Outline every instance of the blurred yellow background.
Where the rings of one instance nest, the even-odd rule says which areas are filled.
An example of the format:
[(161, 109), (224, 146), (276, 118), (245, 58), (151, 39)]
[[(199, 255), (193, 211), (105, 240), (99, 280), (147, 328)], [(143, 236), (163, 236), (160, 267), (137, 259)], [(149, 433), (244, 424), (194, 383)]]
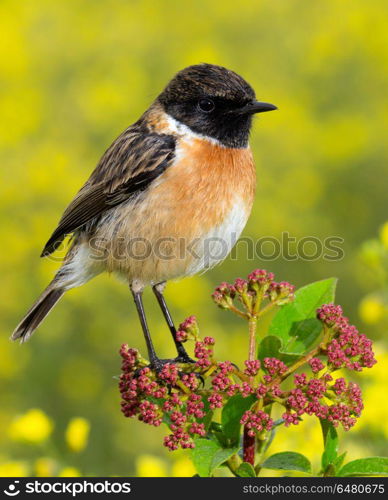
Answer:
[[(278, 237), (286, 230), (295, 238), (339, 236), (344, 239), (342, 261), (296, 260), (249, 261), (243, 251), (205, 275), (170, 284), (166, 293), (177, 323), (190, 314), (197, 314), (203, 334), (216, 336), (219, 356), (241, 362), (247, 349), (244, 325), (214, 307), (208, 296), (221, 280), (229, 280), (262, 266), (298, 286), (330, 276), (339, 276), (338, 300), (352, 320), (377, 342), (379, 365), (357, 377), (365, 392), (365, 411), (356, 427), (343, 438), (350, 458), (384, 454), (388, 435), (387, 360), (386, 352), (388, 240), (387, 210), (388, 174), (388, 143), (385, 132), (388, 119), (388, 3), (384, 0), (330, 0), (310, 2), (301, 0), (214, 0), (178, 1), (170, 0), (0, 0), (0, 87), (1, 229), (2, 243), (0, 305), (1, 310), (0, 361), (0, 475), (192, 475), (193, 468), (185, 453), (169, 453), (160, 445), (164, 429), (155, 429), (121, 417), (116, 378), (120, 371), (119, 347), (124, 341), (144, 351), (143, 340), (127, 286), (105, 275), (66, 295), (27, 345), (12, 344), (7, 340), (15, 325), (52, 276), (58, 264), (38, 256), (62, 212), (112, 140), (144, 111), (175, 72), (191, 63), (206, 62), (224, 65), (243, 75), (253, 85), (260, 99), (275, 103), (280, 110), (256, 120), (251, 142), (257, 164), (259, 182), (253, 214), (243, 235), (258, 238), (264, 236)], [(281, 429), (271, 451), (300, 450), (318, 465), (321, 442), (318, 424), (311, 418), (297, 428)], [(158, 351), (165, 357), (173, 353), (168, 332), (150, 295), (145, 300)]]

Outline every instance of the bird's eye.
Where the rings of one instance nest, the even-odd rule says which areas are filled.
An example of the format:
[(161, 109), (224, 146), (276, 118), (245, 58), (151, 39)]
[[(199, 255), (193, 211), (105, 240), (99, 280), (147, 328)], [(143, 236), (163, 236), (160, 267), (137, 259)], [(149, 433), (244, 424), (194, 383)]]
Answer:
[(198, 104), (198, 108), (202, 111), (206, 113), (208, 113), (214, 110), (215, 106), (214, 102), (210, 99), (206, 98), (203, 98), (199, 100)]

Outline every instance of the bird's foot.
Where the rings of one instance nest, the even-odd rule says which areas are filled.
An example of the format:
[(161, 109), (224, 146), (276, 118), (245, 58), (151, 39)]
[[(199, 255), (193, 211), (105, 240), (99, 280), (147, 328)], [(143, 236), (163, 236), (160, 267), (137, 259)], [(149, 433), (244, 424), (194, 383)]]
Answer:
[(134, 377), (137, 378), (141, 375), (145, 373), (143, 370), (147, 369), (148, 372), (149, 370), (153, 372), (157, 375), (161, 372), (164, 366), (169, 365), (176, 364), (176, 363), (175, 359), (166, 359), (154, 358), (146, 365), (137, 368), (134, 373)]
[(177, 363), (176, 359), (167, 359), (153, 358), (155, 359), (151, 360), (149, 365), (148, 366), (151, 370), (158, 374), (159, 374), (165, 365), (170, 365), (175, 364)]
[(187, 364), (195, 364), (196, 362), (196, 361), (189, 357), (189, 356), (186, 352), (185, 354), (181, 354), (176, 357), (173, 361), (174, 363)]
[[(197, 362), (188, 356), (190, 355), (188, 355), (185, 351), (183, 354), (179, 354), (174, 360), (174, 362), (185, 365), (191, 365), (195, 364)], [(191, 375), (191, 374), (195, 375), (197, 379), (199, 379), (203, 387), (205, 383), (204, 379), (201, 374), (197, 372), (190, 369), (190, 366), (188, 366), (186, 370), (180, 370), (179, 373), (180, 378)]]
[(195, 371), (189, 369), (191, 364), (192, 366), (196, 362), (187, 355), (183, 356), (181, 355), (177, 357), (172, 359), (162, 359), (156, 358), (152, 360), (148, 366), (148, 368), (155, 372), (158, 377), (161, 372), (166, 365), (173, 365), (177, 366), (179, 379), (184, 380), (191, 375), (194, 375), (201, 383), (204, 387), (205, 381), (201, 374)]
[(178, 343), (177, 346), (177, 351), (178, 355), (177, 356), (174, 360), (175, 363), (186, 364), (194, 364), (197, 362), (191, 358), (186, 351), (182, 343)]

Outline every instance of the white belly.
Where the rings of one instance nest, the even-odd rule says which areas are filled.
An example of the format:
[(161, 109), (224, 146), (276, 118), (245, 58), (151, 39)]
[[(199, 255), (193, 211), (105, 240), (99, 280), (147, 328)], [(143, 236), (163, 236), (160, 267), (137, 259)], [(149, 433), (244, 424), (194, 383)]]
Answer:
[(193, 247), (193, 260), (188, 263), (186, 274), (191, 275), (204, 271), (213, 267), (221, 262), (227, 257), (240, 236), (246, 224), (249, 215), (245, 205), (239, 200), (234, 205), (222, 223), (211, 230), (199, 240)]

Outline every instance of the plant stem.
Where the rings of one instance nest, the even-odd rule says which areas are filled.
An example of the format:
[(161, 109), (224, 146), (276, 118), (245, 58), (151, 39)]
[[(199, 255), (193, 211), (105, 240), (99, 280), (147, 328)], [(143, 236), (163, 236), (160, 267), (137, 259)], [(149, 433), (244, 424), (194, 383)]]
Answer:
[(249, 463), (254, 467), (255, 459), (256, 437), (254, 436), (250, 436), (248, 433), (249, 429), (245, 426), (244, 428), (243, 439), (243, 461)]
[(256, 359), (256, 337), (257, 323), (257, 319), (255, 316), (251, 316), (249, 320), (249, 349), (248, 358), (251, 362), (252, 361)]
[(317, 347), (301, 358), (290, 367), (282, 376), (282, 378), (286, 378), (287, 377), (295, 371), (301, 366), (317, 355), (320, 350), (320, 346), (317, 346)]
[(270, 302), (257, 313), (257, 317), (261, 317), (273, 309), (276, 305), (276, 303), (272, 302)]
[(260, 307), (263, 299), (263, 292), (261, 291), (257, 291), (257, 294), (255, 302), (253, 307), (252, 314), (252, 315), (257, 317), (259, 314)]
[(230, 305), (229, 306), (229, 310), (240, 317), (244, 319), (249, 319), (249, 315), (246, 313), (242, 311), (238, 308), (232, 304)]
[[(243, 435), (243, 458), (244, 462), (248, 462), (254, 467), (255, 458), (256, 438), (255, 436), (251, 436), (248, 434), (249, 430), (245, 425)], [(256, 359), (256, 340), (257, 320), (256, 316), (251, 316), (249, 319), (249, 349), (248, 358), (251, 362)], [(251, 385), (254, 381), (254, 378), (250, 376), (250, 381)]]
[(284, 380), (301, 366), (308, 362), (308, 361), (314, 357), (319, 353), (321, 349), (321, 345), (318, 345), (317, 347), (301, 358), (288, 368), (288, 370), (280, 376), (274, 379), (269, 385), (269, 387), (271, 387), (280, 383)]

